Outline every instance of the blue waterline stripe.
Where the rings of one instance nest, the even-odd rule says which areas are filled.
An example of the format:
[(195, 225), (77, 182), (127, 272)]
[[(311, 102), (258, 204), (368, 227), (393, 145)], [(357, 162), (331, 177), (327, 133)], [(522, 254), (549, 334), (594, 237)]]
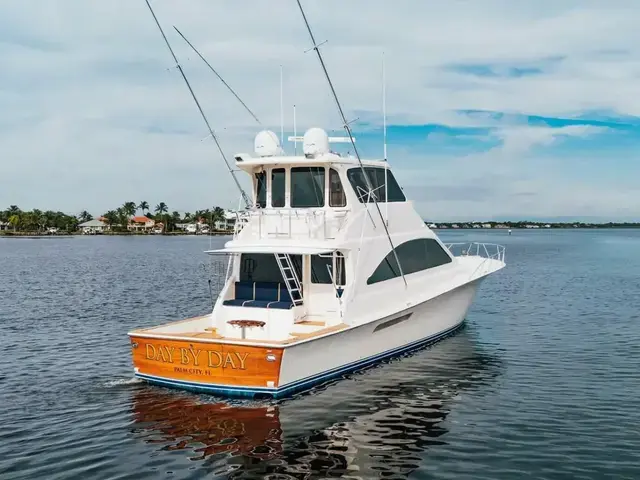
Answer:
[(185, 387), (205, 391), (230, 395), (239, 394), (243, 396), (265, 393), (275, 396), (280, 396), (286, 392), (294, 389), (298, 390), (308, 384), (316, 384), (336, 376), (376, 362), (384, 359), (410, 350), (427, 343), (432, 343), (449, 335), (461, 327), (461, 323), (443, 332), (416, 341), (346, 365), (340, 366), (277, 388), (232, 386), (228, 385), (216, 385), (178, 380), (170, 380), (160, 377), (138, 373), (134, 375), (151, 382), (176, 387)]

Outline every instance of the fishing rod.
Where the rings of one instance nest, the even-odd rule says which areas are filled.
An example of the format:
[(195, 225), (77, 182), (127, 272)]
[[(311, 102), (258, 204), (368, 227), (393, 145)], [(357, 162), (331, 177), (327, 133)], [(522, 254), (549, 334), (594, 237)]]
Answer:
[(241, 104), (245, 109), (254, 119), (259, 125), (263, 125), (254, 113), (231, 87), (211, 65), (204, 57), (188, 39), (184, 35), (175, 25), (173, 27), (176, 31), (189, 46), (200, 58), (207, 66), (227, 88), (235, 97)]
[[(302, 6), (300, 0), (296, 0), (311, 40), (313, 46), (312, 48), (316, 53), (329, 86), (337, 108), (343, 123), (343, 126), (349, 138), (356, 157), (368, 188), (381, 220), (401, 275), (406, 287), (407, 283), (392, 239), (389, 232), (388, 227), (374, 193), (372, 184), (366, 171), (363, 164), (355, 143), (349, 123), (346, 118), (329, 75), (319, 48), (320, 46), (316, 42)], [(385, 200), (388, 202), (388, 198)]]
[(247, 208), (252, 207), (252, 202), (247, 194), (242, 188), (221, 146), (218, 138), (211, 127), (205, 114), (174, 52), (150, 4), (149, 0), (145, 0), (145, 1), (162, 36), (175, 62), (176, 66), (180, 72), (201, 115), (209, 131), (210, 135), (213, 139), (236, 185), (242, 196)]

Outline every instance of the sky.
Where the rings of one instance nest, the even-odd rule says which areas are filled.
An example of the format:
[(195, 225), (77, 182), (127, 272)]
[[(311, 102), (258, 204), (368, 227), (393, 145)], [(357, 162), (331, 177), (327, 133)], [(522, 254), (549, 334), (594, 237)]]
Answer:
[[(640, 3), (636, 1), (477, 0), (467, 1), (302, 0), (320, 48), (363, 157), (382, 158), (382, 58), (386, 66), (388, 158), (394, 174), (425, 220), (555, 219), (640, 220)], [(192, 211), (218, 205), (229, 209), (238, 205), (238, 194), (143, 0), (0, 0), (0, 209), (15, 204), (22, 208), (101, 214), (128, 201), (166, 202), (170, 210)], [(253, 137), (262, 127), (281, 133), (280, 71), (282, 66), (285, 137), (292, 134), (295, 103), (298, 133), (317, 125), (336, 135), (342, 135), (341, 122), (295, 1), (155, 0), (151, 3), (229, 158), (239, 152), (253, 152)], [(172, 29), (176, 25), (260, 118), (260, 127)]]

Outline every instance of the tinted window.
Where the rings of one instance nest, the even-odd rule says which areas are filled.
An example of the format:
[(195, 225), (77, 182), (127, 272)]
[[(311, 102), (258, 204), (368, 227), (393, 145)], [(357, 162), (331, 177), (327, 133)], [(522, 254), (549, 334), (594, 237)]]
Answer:
[(285, 207), (285, 169), (273, 169), (271, 176), (271, 207)]
[[(376, 167), (363, 167), (366, 173), (373, 189), (373, 194), (369, 197), (369, 190), (363, 173), (361, 167), (352, 168), (347, 171), (347, 176), (356, 194), (361, 202), (373, 202), (373, 195), (378, 202), (386, 202), (386, 194), (388, 193), (389, 202), (402, 202), (407, 200), (391, 171), (388, 169)], [(387, 182), (387, 188), (385, 193), (385, 174)]]
[(333, 169), (329, 169), (329, 188), (330, 192), (329, 205), (332, 207), (342, 207), (346, 206), (346, 197), (345, 192), (340, 179), (338, 172)]
[(318, 207), (324, 206), (325, 178), (325, 169), (322, 167), (295, 167), (291, 169), (291, 207), (297, 208)]
[[(405, 275), (432, 268), (452, 262), (451, 258), (439, 244), (433, 239), (415, 239), (397, 246), (395, 250)], [(396, 260), (393, 252), (390, 252), (367, 280), (368, 285), (400, 276), (400, 269)]]
[(256, 204), (264, 209), (266, 206), (266, 172), (255, 173), (256, 183)]
[[(283, 279), (274, 254), (267, 254), (249, 253), (241, 255), (240, 266), (240, 281), (285, 283)], [(291, 255), (291, 259), (299, 279), (301, 279), (301, 255)]]
[[(333, 261), (332, 257), (328, 257), (316, 255), (311, 255), (311, 277), (312, 283), (321, 284), (332, 284)], [(344, 258), (343, 254), (338, 252), (336, 259), (336, 277), (338, 285), (346, 285), (346, 280)]]

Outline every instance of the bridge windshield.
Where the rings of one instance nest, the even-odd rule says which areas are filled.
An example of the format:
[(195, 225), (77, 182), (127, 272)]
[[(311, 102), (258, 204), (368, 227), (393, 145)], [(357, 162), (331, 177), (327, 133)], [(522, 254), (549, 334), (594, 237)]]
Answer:
[[(347, 176), (358, 198), (361, 203), (373, 203), (375, 194), (375, 200), (379, 202), (405, 202), (406, 198), (390, 169), (375, 167), (363, 167), (366, 173), (372, 186), (372, 192), (370, 192), (364, 175), (360, 167), (355, 167), (347, 170)], [(388, 185), (385, 190), (385, 183)]]

